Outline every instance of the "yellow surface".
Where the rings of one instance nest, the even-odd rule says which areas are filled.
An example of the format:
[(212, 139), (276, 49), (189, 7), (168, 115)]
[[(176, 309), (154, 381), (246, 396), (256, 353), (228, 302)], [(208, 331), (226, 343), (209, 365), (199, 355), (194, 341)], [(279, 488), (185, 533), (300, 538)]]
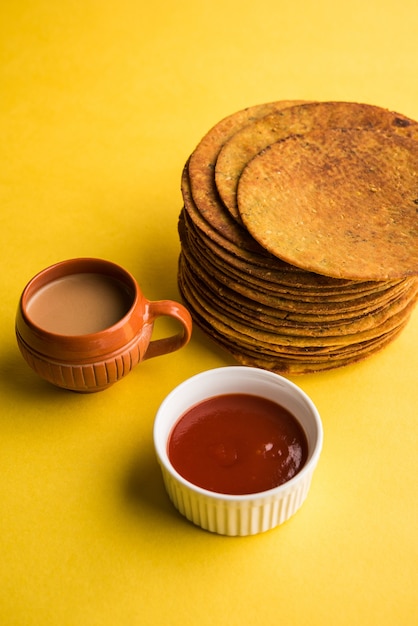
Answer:
[(418, 310), (401, 336), (383, 352), (357, 366), (296, 380), (311, 396), (321, 412), (325, 433), (324, 449), (307, 502), (294, 518), (278, 529), (252, 538), (224, 538), (197, 529), (177, 514), (166, 497), (152, 447), (152, 420), (162, 399), (179, 381), (206, 369), (233, 362), (197, 330), (189, 346), (181, 352), (146, 362), (110, 390), (87, 396), (60, 391), (38, 379), (20, 358), (14, 338), (14, 317), (19, 295), (27, 281), (39, 270), (56, 261), (77, 256), (100, 256), (120, 263), (134, 273), (149, 298), (178, 298), (176, 271), (178, 251), (177, 220), (182, 201), (179, 187), (182, 165), (204, 133), (221, 118), (248, 105), (280, 99), (355, 100), (384, 106), (418, 119), (418, 11), (415, 0), (272, 1), (240, 2), (235, 0), (143, 2), (132, 0), (3, 0), (0, 10), (0, 122), (1, 126), (0, 217), (1, 290), (0, 311), (0, 623), (5, 626), (245, 625), (255, 624), (316, 625), (412, 625), (418, 623), (417, 572)]

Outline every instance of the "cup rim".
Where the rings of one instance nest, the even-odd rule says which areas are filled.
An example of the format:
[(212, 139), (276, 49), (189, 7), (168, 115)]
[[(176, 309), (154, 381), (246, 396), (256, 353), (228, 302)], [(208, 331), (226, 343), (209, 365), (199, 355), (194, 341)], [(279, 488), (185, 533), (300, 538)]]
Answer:
[[(235, 502), (240, 503), (251, 501), (262, 500), (266, 498), (279, 497), (289, 491), (298, 483), (303, 481), (306, 475), (312, 473), (318, 462), (323, 446), (323, 427), (319, 412), (313, 401), (303, 389), (288, 379), (274, 372), (255, 367), (239, 365), (235, 366), (223, 366), (203, 371), (188, 378), (175, 387), (164, 399), (160, 405), (155, 416), (153, 430), (154, 448), (159, 462), (172, 477), (186, 488), (209, 499), (213, 499), (227, 503)], [(203, 488), (184, 478), (172, 465), (167, 452), (168, 438), (176, 422), (180, 419), (184, 412), (177, 416), (171, 424), (166, 437), (162, 437), (159, 432), (160, 424), (165, 419), (165, 413), (174, 397), (182, 393), (185, 388), (191, 385), (198, 385), (199, 381), (206, 377), (222, 375), (227, 370), (233, 374), (254, 375), (260, 376), (265, 380), (275, 381), (285, 386), (295, 394), (309, 409), (316, 432), (316, 438), (313, 446), (303, 467), (294, 477), (282, 484), (267, 490), (245, 494), (229, 494), (213, 491)], [(216, 395), (222, 395), (214, 390), (213, 394), (204, 395), (197, 403)], [(190, 403), (188, 409), (197, 404)], [(257, 395), (254, 391), (253, 395)]]
[[(134, 276), (122, 266), (114, 262), (105, 259), (93, 257), (77, 257), (57, 262), (39, 271), (28, 282), (21, 293), (19, 309), (25, 324), (40, 336), (48, 338), (52, 341), (68, 342), (81, 341), (94, 341), (113, 333), (120, 331), (132, 315), (137, 306), (142, 294), (141, 290)], [(40, 288), (57, 279), (79, 273), (93, 273), (105, 275), (118, 279), (124, 278), (124, 285), (132, 287), (132, 302), (127, 312), (113, 324), (96, 332), (79, 334), (68, 334), (53, 332), (37, 324), (28, 313), (28, 305), (30, 300)], [(111, 273), (104, 271), (107, 267)]]

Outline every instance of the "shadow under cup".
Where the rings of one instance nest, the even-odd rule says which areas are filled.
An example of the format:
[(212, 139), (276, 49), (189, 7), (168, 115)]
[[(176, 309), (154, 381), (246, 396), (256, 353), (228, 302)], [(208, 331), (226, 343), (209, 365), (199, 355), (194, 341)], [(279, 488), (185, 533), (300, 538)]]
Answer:
[[(128, 271), (116, 264), (102, 259), (80, 258), (58, 263), (40, 272), (26, 286), (21, 297), (16, 318), (16, 336), (21, 353), (31, 368), (44, 379), (60, 387), (79, 392), (92, 392), (105, 389), (125, 376), (142, 360), (169, 353), (186, 345), (191, 337), (192, 323), (190, 315), (185, 307), (171, 300), (149, 301), (144, 297), (136, 280)], [(176, 334), (156, 340), (151, 340), (155, 319), (160, 316), (169, 316), (180, 322), (181, 330)]]

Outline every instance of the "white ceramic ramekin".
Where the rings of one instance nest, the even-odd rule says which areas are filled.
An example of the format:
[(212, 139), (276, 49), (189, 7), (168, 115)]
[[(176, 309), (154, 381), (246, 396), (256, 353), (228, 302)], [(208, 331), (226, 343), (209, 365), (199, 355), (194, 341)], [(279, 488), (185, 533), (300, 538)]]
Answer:
[[(285, 522), (300, 508), (307, 496), (315, 469), (322, 449), (323, 431), (319, 413), (312, 401), (298, 386), (281, 376), (265, 370), (246, 366), (227, 366), (206, 371), (189, 378), (174, 389), (163, 401), (157, 413), (154, 424), (154, 442), (157, 458), (160, 465), (166, 490), (174, 506), (189, 520), (203, 529), (223, 535), (236, 536), (252, 535), (269, 530)], [(291, 480), (277, 487), (264, 492), (245, 495), (232, 495), (216, 493), (200, 488), (182, 477), (173, 467), (168, 457), (167, 446), (172, 427), (188, 409), (208, 398), (228, 393), (245, 393), (264, 397), (281, 405), (289, 411), (298, 419), (306, 434), (308, 445), (308, 457), (304, 466)]]

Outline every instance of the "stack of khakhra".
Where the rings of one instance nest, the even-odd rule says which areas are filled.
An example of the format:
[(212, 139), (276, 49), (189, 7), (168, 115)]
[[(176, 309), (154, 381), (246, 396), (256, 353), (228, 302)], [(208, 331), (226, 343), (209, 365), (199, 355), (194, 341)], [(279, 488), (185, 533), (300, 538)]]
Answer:
[(253, 106), (224, 118), (205, 135), (188, 160), (182, 175), (183, 208), (179, 221), (181, 248), (178, 277), (180, 291), (197, 325), (240, 363), (291, 375), (316, 372), (350, 364), (370, 356), (391, 342), (407, 323), (418, 295), (418, 123), (404, 116), (376, 106), (355, 103), (282, 101)]

